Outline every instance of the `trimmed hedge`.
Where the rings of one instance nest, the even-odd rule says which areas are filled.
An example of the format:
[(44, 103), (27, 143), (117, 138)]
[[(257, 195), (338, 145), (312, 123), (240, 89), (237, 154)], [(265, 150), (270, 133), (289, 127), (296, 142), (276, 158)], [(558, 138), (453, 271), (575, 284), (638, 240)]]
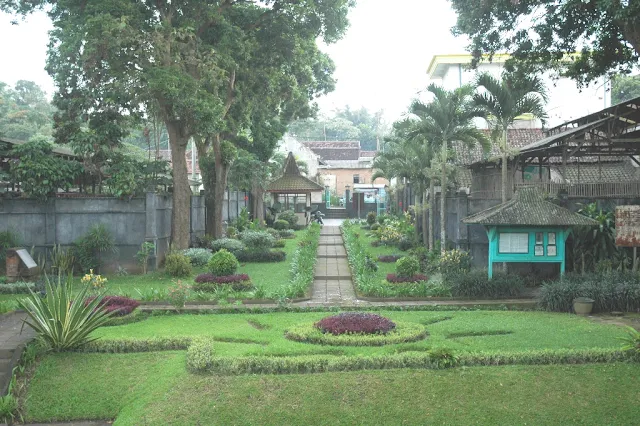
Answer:
[(212, 256), (212, 250), (205, 248), (188, 248), (190, 249), (183, 250), (182, 253), (183, 254), (190, 259), (192, 265), (195, 266), (201, 267), (206, 265)]
[(625, 312), (640, 312), (640, 275), (627, 272), (607, 272), (605, 273), (594, 273), (586, 275), (569, 274), (557, 281), (544, 283), (539, 297), (539, 304), (544, 310), (563, 312), (573, 312), (573, 299), (580, 297), (587, 297), (594, 300), (593, 312), (602, 312), (620, 311)]
[(274, 244), (274, 248), (284, 248), (286, 245), (286, 241), (283, 239), (277, 239)]
[(428, 276), (421, 274), (417, 274), (410, 276), (399, 276), (396, 274), (389, 273), (391, 274), (387, 274), (386, 279), (389, 283), (415, 283), (429, 280)]
[(294, 239), (295, 237), (295, 233), (293, 230), (289, 229), (285, 230), (283, 230), (279, 231), (279, 238), (284, 239)]
[(500, 298), (519, 297), (523, 292), (525, 287), (522, 277), (516, 274), (512, 274), (501, 272), (494, 272), (492, 280), (488, 278), (488, 274), (486, 270), (472, 270), (470, 271), (443, 275), (444, 284), (450, 286), (453, 297), (473, 297)]
[(229, 251), (225, 249), (221, 249), (212, 256), (207, 264), (207, 268), (209, 272), (215, 276), (229, 276), (234, 274), (239, 266), (238, 260), (234, 254)]
[(196, 372), (206, 371), (211, 368), (211, 360), (212, 362), (214, 352), (213, 347), (214, 342), (212, 340), (205, 338), (195, 338), (187, 349), (186, 364), (187, 371)]
[(170, 276), (179, 278), (184, 277), (191, 275), (192, 271), (192, 266), (189, 258), (181, 253), (174, 253), (176, 252), (168, 254), (165, 258), (165, 270)]
[(192, 289), (196, 291), (214, 292), (220, 288), (229, 287), (236, 291), (243, 291), (252, 289), (253, 285), (250, 277), (246, 274), (242, 274), (223, 276), (216, 276), (212, 274), (205, 273), (197, 276), (195, 280), (195, 284), (192, 285)]
[(248, 250), (243, 250), (237, 254), (238, 261), (243, 262), (267, 263), (276, 262), (281, 262), (285, 261), (286, 257), (286, 252), (279, 250), (253, 251)]
[(280, 220), (276, 220), (273, 225), (273, 228), (277, 230), (285, 230), (289, 228), (290, 224), (286, 220), (282, 220), (278, 219)]
[(267, 231), (259, 231), (247, 230), (240, 233), (240, 239), (245, 246), (245, 251), (264, 251), (272, 248), (275, 242), (275, 238)]
[(509, 353), (468, 353), (457, 355), (443, 347), (425, 352), (406, 352), (377, 356), (345, 356), (315, 355), (284, 357), (251, 356), (245, 357), (220, 357), (212, 356), (210, 360), (202, 360), (203, 351), (196, 352), (192, 361), (187, 354), (187, 365), (191, 367), (191, 372), (206, 372), (218, 375), (273, 374), (299, 374), (406, 368), (423, 369), (440, 369), (461, 366), (527, 365), (602, 363), (630, 361), (630, 356), (619, 350), (596, 349), (584, 350), (552, 350)]
[(149, 352), (156, 351), (179, 350), (183, 350), (187, 349), (192, 339), (189, 337), (164, 337), (162, 338), (134, 339), (119, 339), (107, 340), (101, 339), (91, 342), (84, 346), (77, 349), (76, 352), (118, 353)]
[(427, 337), (427, 333), (423, 325), (407, 322), (396, 322), (393, 330), (385, 334), (344, 334), (334, 335), (330, 333), (324, 333), (316, 327), (314, 323), (297, 325), (290, 328), (284, 333), (287, 339), (299, 342), (332, 346), (381, 346), (389, 344), (398, 344), (418, 341)]
[(30, 290), (34, 292), (36, 288), (36, 284), (31, 282), (16, 282), (14, 283), (0, 283), (0, 294), (29, 294)]
[(225, 249), (237, 256), (237, 253), (245, 249), (244, 244), (240, 241), (236, 239), (228, 238), (220, 238), (222, 239), (215, 240), (210, 243), (210, 246), (213, 251), (216, 252), (222, 249)]

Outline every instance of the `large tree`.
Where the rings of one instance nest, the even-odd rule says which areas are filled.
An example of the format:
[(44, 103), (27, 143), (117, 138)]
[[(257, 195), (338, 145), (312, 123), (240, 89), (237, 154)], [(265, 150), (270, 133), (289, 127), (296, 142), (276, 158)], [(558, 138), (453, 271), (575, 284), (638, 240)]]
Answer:
[(474, 119), (478, 117), (484, 117), (485, 112), (474, 104), (473, 97), (475, 88), (469, 85), (463, 86), (452, 91), (448, 91), (432, 83), (426, 90), (434, 97), (428, 104), (416, 99), (412, 104), (409, 111), (412, 115), (418, 118), (408, 133), (408, 137), (421, 138), (431, 144), (434, 151), (439, 151), (440, 179), (441, 190), (440, 223), (441, 252), (446, 251), (446, 197), (448, 177), (450, 170), (447, 165), (452, 158), (451, 144), (455, 142), (471, 147), (478, 144), (486, 151), (489, 147), (489, 140), (474, 124)]
[(520, 115), (530, 114), (544, 123), (547, 117), (544, 107), (547, 99), (546, 87), (540, 78), (536, 76), (517, 77), (509, 73), (504, 73), (501, 80), (488, 73), (482, 73), (477, 77), (476, 82), (479, 90), (474, 96), (475, 103), (486, 112), (486, 118), (492, 129), (492, 139), (499, 147), (501, 155), (501, 196), (503, 204), (507, 200), (508, 164), (510, 154), (508, 142), (508, 129)]
[(640, 97), (640, 76), (636, 75), (632, 76), (617, 75), (612, 78), (611, 85), (611, 101), (613, 105), (633, 98)]
[(0, 81), (0, 136), (27, 141), (34, 136), (51, 137), (52, 131), (54, 108), (47, 99), (43, 90), (35, 83), (31, 81), (19, 80), (13, 88)]
[(584, 85), (600, 76), (621, 71), (627, 72), (637, 65), (640, 58), (640, 0), (449, 0), (459, 17), (453, 33), (468, 35), (471, 40), (470, 49), (474, 56), (475, 63), (482, 59), (484, 54), (492, 55), (497, 52), (507, 52), (513, 55), (509, 63), (544, 68), (555, 68)]
[[(55, 103), (60, 110), (58, 132), (60, 139), (82, 132), (81, 124), (95, 120), (102, 124), (108, 120), (112, 135), (122, 138), (127, 134), (116, 130), (130, 124), (123, 121), (144, 115), (145, 106), (155, 108), (166, 125), (172, 154), (173, 179), (172, 243), (175, 248), (187, 248), (189, 241), (189, 200), (191, 193), (188, 181), (185, 155), (188, 142), (193, 136), (199, 136), (207, 142), (206, 154), (215, 156), (214, 163), (220, 163), (225, 152), (223, 143), (242, 131), (241, 119), (232, 127), (224, 120), (237, 99), (235, 78), (242, 70), (233, 59), (254, 52), (256, 40), (254, 35), (270, 29), (276, 21), (279, 29), (295, 33), (303, 31), (312, 32), (330, 42), (340, 38), (345, 28), (349, 0), (268, 0), (257, 2), (239, 0), (199, 1), (194, 0), (158, 1), (109, 0), (102, 2), (88, 2), (84, 0), (42, 0), (30, 1), (6, 0), (1, 3), (3, 10), (26, 13), (36, 8), (47, 7), (55, 29), (51, 33), (48, 68), (59, 88)], [(106, 135), (93, 132), (96, 143), (109, 143)]]

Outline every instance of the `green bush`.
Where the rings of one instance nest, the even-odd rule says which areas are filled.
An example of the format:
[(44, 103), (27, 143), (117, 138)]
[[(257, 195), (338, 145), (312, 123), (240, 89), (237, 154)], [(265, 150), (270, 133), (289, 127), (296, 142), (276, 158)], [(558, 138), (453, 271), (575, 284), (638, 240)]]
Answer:
[(538, 302), (542, 308), (550, 311), (569, 312), (573, 311), (573, 300), (578, 297), (587, 297), (594, 300), (593, 312), (610, 312), (614, 311), (631, 312), (640, 312), (640, 275), (627, 272), (613, 271), (598, 274), (594, 273), (586, 275), (568, 274), (556, 281), (543, 283)]
[(289, 225), (288, 228), (294, 229), (295, 228), (297, 224), (299, 219), (298, 217), (293, 210), (288, 210), (279, 214), (277, 219), (287, 221)]
[(88, 353), (124, 353), (147, 352), (175, 350), (187, 350), (192, 339), (188, 337), (160, 337), (162, 338), (134, 339), (121, 339), (97, 340), (75, 350)]
[(29, 296), (17, 301), (18, 305), (26, 311), (28, 318), (24, 323), (35, 330), (41, 340), (50, 350), (58, 352), (73, 349), (84, 345), (96, 339), (90, 335), (94, 330), (108, 323), (111, 313), (99, 308), (103, 298), (100, 296), (88, 299), (89, 286), (83, 286), (74, 296), (72, 288), (73, 278), (70, 274), (66, 279), (59, 275), (57, 284), (52, 282), (46, 277), (46, 297), (42, 297), (38, 294), (31, 292)]
[(457, 249), (447, 250), (439, 257), (439, 269), (442, 274), (457, 274), (469, 272), (471, 268), (471, 256), (465, 251)]
[(266, 231), (267, 232), (271, 235), (277, 240), (281, 238), (280, 234), (282, 231), (272, 228), (267, 228)]
[(280, 219), (279, 219), (275, 221), (273, 225), (273, 228), (277, 230), (285, 230), (289, 228), (289, 226), (290, 226), (288, 221)]
[(366, 221), (369, 226), (373, 226), (376, 222), (376, 213), (374, 212), (369, 212), (367, 215)]
[(211, 243), (215, 240), (213, 236), (208, 235), (205, 235), (201, 236), (196, 236), (195, 239), (195, 247), (200, 248), (211, 248)]
[(17, 282), (13, 283), (0, 284), (0, 294), (28, 294), (32, 291), (35, 291), (36, 284), (31, 282)]
[(235, 239), (236, 238), (238, 233), (238, 229), (235, 227), (230, 225), (228, 226), (227, 227), (225, 233), (226, 237), (229, 238)]
[(204, 266), (208, 263), (212, 256), (211, 250), (204, 248), (191, 248), (189, 249), (183, 250), (182, 254), (183, 254), (190, 259), (192, 265), (195, 266), (200, 267)]
[(180, 278), (189, 276), (192, 272), (192, 268), (191, 263), (189, 258), (184, 255), (180, 253), (175, 252), (167, 255), (165, 259), (165, 271), (171, 276)]
[(215, 276), (224, 276), (233, 275), (236, 271), (239, 266), (238, 260), (236, 258), (232, 253), (224, 249), (221, 249), (214, 254), (210, 259), (207, 265), (208, 271)]
[(275, 296), (280, 300), (300, 297), (304, 295), (312, 284), (314, 279), (314, 269), (316, 262), (317, 250), (319, 242), (320, 232), (320, 226), (317, 224), (312, 224), (307, 229), (302, 236), (296, 250), (292, 256), (289, 269), (291, 273), (291, 279), (288, 285), (284, 286)]
[(493, 298), (504, 298), (520, 296), (524, 290), (524, 281), (520, 275), (501, 272), (494, 272), (492, 280), (488, 279), (488, 274), (486, 270), (472, 270), (468, 272), (459, 272), (456, 274), (449, 274), (443, 275), (445, 283), (450, 287), (453, 297), (470, 297)]
[(104, 261), (105, 256), (111, 255), (117, 253), (117, 249), (115, 246), (115, 239), (109, 230), (102, 224), (97, 224), (92, 227), (85, 235), (75, 242), (74, 253), (75, 258), (78, 262), (82, 271), (87, 272), (92, 269), (99, 273)]
[(279, 231), (279, 238), (286, 239), (291, 239), (295, 238), (295, 233), (293, 230), (287, 229), (288, 230), (283, 230)]
[(140, 249), (135, 256), (138, 261), (141, 265), (143, 270), (143, 274), (147, 274), (148, 261), (149, 257), (155, 252), (155, 244), (152, 242), (143, 242)]
[(397, 244), (398, 249), (402, 251), (406, 251), (409, 250), (413, 248), (415, 244), (414, 243), (412, 239), (402, 237), (400, 240)]
[(412, 277), (418, 273), (420, 268), (419, 262), (416, 258), (407, 256), (399, 259), (396, 262), (396, 273), (399, 277), (403, 277), (408, 278)]
[(286, 245), (286, 241), (283, 239), (277, 239), (274, 244), (274, 248), (284, 248)]
[(214, 355), (213, 346), (213, 341), (205, 338), (198, 338), (193, 340), (187, 349), (186, 364), (187, 370), (191, 372), (198, 372), (207, 371), (211, 366), (211, 361)]
[(214, 253), (215, 252), (224, 249), (232, 253), (237, 256), (239, 252), (243, 251), (245, 249), (245, 245), (240, 241), (236, 239), (228, 238), (224, 238), (216, 240), (211, 242), (210, 246)]
[(269, 263), (274, 262), (283, 262), (286, 258), (286, 253), (281, 250), (270, 250), (262, 251), (248, 250), (244, 250), (239, 252), (237, 256), (238, 261), (243, 262)]
[(377, 224), (379, 223), (374, 223), (369, 226), (369, 228), (370, 230), (375, 231), (379, 230), (381, 225)]
[(273, 236), (269, 232), (263, 231), (245, 231), (240, 234), (240, 239), (245, 246), (247, 251), (263, 251), (268, 250), (274, 246), (275, 240)]

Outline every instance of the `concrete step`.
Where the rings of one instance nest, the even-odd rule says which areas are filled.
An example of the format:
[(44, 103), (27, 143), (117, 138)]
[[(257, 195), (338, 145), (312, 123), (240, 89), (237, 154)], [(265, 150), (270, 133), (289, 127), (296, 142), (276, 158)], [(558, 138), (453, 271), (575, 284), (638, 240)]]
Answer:
[(315, 275), (314, 278), (316, 280), (338, 280), (342, 281), (351, 279), (351, 275), (346, 273), (343, 275)]
[(15, 351), (15, 349), (0, 349), (0, 359), (8, 358), (9, 360), (13, 355), (13, 354)]
[(316, 256), (318, 258), (347, 258), (347, 256), (346, 254), (342, 255), (333, 254), (329, 255), (323, 254), (321, 254)]
[(342, 246), (343, 244), (343, 242), (322, 242), (322, 241), (317, 245), (322, 246)]

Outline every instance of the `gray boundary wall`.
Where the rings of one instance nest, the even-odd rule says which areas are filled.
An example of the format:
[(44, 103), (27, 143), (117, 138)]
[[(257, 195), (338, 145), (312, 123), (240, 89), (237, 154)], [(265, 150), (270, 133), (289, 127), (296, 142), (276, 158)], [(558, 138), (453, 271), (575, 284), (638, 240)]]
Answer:
[[(111, 267), (122, 266), (130, 272), (137, 271), (139, 267), (134, 257), (143, 242), (155, 242), (156, 253), (151, 260), (151, 268), (159, 266), (168, 250), (171, 236), (172, 195), (149, 193), (142, 197), (125, 200), (114, 198), (57, 198), (42, 202), (30, 199), (0, 199), (0, 231), (11, 231), (17, 235), (22, 246), (29, 248), (35, 247), (36, 252), (42, 252), (56, 244), (66, 247), (70, 246), (96, 224), (104, 224), (114, 237), (119, 251)], [(191, 196), (191, 239), (192, 245), (198, 236), (203, 236), (205, 228), (205, 205), (203, 196)], [(246, 205), (243, 194), (234, 191), (225, 196), (224, 219), (228, 221), (237, 217), (237, 213)]]

